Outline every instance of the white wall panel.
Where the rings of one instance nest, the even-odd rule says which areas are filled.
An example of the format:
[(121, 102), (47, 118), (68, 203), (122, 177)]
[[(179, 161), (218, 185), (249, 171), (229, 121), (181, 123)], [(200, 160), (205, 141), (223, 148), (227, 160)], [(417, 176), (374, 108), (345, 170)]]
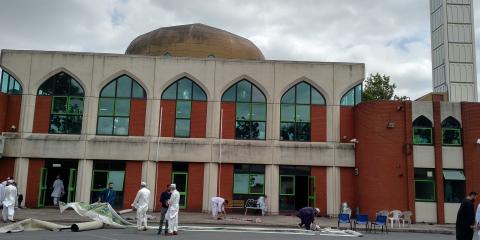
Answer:
[(471, 25), (457, 24), (448, 24), (448, 41), (450, 42), (465, 43), (472, 43), (472, 29)]
[(469, 63), (473, 62), (473, 45), (471, 44), (464, 44), (450, 43), (449, 46), (448, 53), (449, 57), (449, 61), (454, 62), (462, 62)]
[(447, 5), (447, 19), (448, 23), (471, 23), (471, 10), (469, 5)]
[(438, 28), (439, 26), (443, 24), (443, 7), (440, 7), (442, 8), (438, 10), (431, 15), (431, 26), (432, 30), (434, 30)]
[(446, 83), (445, 72), (445, 65), (443, 65), (433, 70), (433, 86), (435, 87)]
[(449, 67), (449, 78), (451, 82), (469, 82), (473, 83), (474, 81), (474, 68), (473, 64), (452, 63), (451, 63)]
[(438, 9), (444, 2), (446, 0), (430, 0), (430, 11), (431, 13)]
[(444, 50), (445, 46), (443, 45), (433, 51), (432, 56), (432, 64), (433, 68), (435, 68), (443, 64), (444, 64), (445, 60), (445, 52)]
[(447, 3), (450, 4), (470, 4), (470, 0), (447, 0)]

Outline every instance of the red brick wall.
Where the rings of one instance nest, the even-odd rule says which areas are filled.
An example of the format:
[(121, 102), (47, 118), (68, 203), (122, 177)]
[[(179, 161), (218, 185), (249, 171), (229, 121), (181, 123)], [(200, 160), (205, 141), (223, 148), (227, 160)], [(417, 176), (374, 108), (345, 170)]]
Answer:
[[(375, 101), (361, 103), (355, 107), (355, 136), (359, 141), (355, 148), (356, 154), (356, 165), (359, 170), (358, 181), (355, 181), (356, 196), (357, 202), (361, 212), (374, 216), (377, 211), (387, 209), (409, 210), (409, 198), (407, 185), (409, 184), (407, 177), (407, 158), (405, 152), (405, 130), (406, 126), (405, 121), (408, 117), (405, 116), (405, 102), (389, 101)], [(390, 121), (395, 123), (395, 128), (387, 128), (387, 125)], [(397, 108), (400, 106), (404, 107), (401, 109)]]
[(5, 131), (10, 132), (12, 131), (11, 128), (12, 125), (16, 126), (17, 131), (18, 131), (20, 116), (21, 107), (22, 97), (21, 95), (8, 95), (8, 112), (6, 118)]
[(187, 206), (187, 211), (202, 212), (203, 193), (204, 171), (204, 163), (189, 163), (188, 174), (188, 183)]
[[(463, 138), (463, 148), (464, 170), (466, 178), (466, 193), (473, 191), (479, 191), (480, 187), (480, 164), (478, 164), (480, 161), (480, 145), (475, 143), (479, 137), (480, 138), (480, 103), (469, 103), (463, 102), (461, 104), (462, 116)], [(477, 197), (477, 204), (479, 201)]]
[(142, 162), (140, 161), (126, 161), (125, 176), (124, 194), (124, 198), (123, 202), (124, 208), (131, 208), (131, 204), (132, 204), (140, 187), (142, 172)]
[(174, 100), (161, 100), (161, 107), (163, 110), (162, 117), (161, 136), (164, 137), (174, 137), (175, 131), (175, 123), (176, 105), (176, 101)]
[(235, 137), (235, 126), (236, 108), (235, 103), (229, 102), (222, 102), (221, 105), (221, 109), (223, 109), (223, 121), (222, 139), (234, 139)]
[(4, 157), (0, 159), (0, 182), (2, 182), (8, 177), (10, 177), (14, 175), (15, 162), (15, 158)]
[(132, 99), (131, 102), (130, 114), (129, 131), (129, 136), (144, 136), (145, 130), (146, 107), (147, 101), (143, 99)]
[(190, 132), (190, 137), (193, 138), (205, 138), (206, 136), (206, 132), (207, 110), (207, 102), (205, 101), (192, 101), (191, 125)]
[(230, 201), (233, 200), (233, 187), (234, 175), (233, 177), (234, 169), (234, 165), (232, 164), (221, 164), (220, 168), (219, 169), (219, 176), (220, 180), (219, 182), (220, 186), (219, 187), (218, 196), (222, 197), (225, 199)]
[(166, 185), (171, 183), (172, 173), (172, 163), (170, 162), (158, 162), (157, 165), (157, 173), (156, 186), (157, 186), (155, 202), (155, 211), (159, 211), (161, 210), (160, 197), (162, 192), (166, 189)]
[(0, 93), (0, 132), (5, 132), (7, 114), (8, 104), (8, 97), (6, 94), (2, 93)]
[(444, 209), (444, 196), (443, 173), (442, 141), (441, 122), (441, 114), (440, 110), (441, 106), (439, 101), (432, 102), (433, 103), (434, 133), (433, 132), (434, 140), (435, 166), (435, 183), (436, 187), (437, 209), (437, 223), (441, 224), (445, 224)]
[(327, 195), (326, 172), (326, 168), (324, 167), (316, 167), (316, 166), (311, 168), (311, 175), (316, 177), (316, 207), (319, 208), (322, 215), (326, 213), (327, 203), (326, 197)]
[(41, 168), (43, 168), (45, 163), (44, 159), (30, 159), (29, 162), (29, 166), (27, 180), (27, 190), (25, 198), (25, 203), (26, 207), (33, 208), (37, 208), (38, 202), (38, 197), (40, 182), (41, 172)]
[(311, 141), (314, 142), (325, 142), (326, 140), (326, 108), (325, 106), (317, 105), (311, 105)]
[(33, 126), (33, 133), (48, 133), (50, 120), (51, 107), (52, 101), (52, 97), (50, 96), (36, 96), (35, 112)]
[(350, 207), (354, 212), (356, 208), (358, 204), (357, 205), (356, 196), (357, 192), (355, 192), (355, 181), (357, 181), (356, 177), (354, 174), (354, 168), (350, 168), (344, 167), (340, 168), (340, 199), (341, 203), (346, 202), (347, 202)]
[(412, 110), (412, 102), (408, 101), (409, 102), (405, 102), (404, 108), (405, 114), (405, 148), (407, 171), (407, 179), (408, 185), (407, 183), (408, 199), (408, 209), (413, 213), (412, 217), (412, 221), (415, 222), (415, 191), (414, 170), (413, 147), (413, 133)]
[(348, 142), (352, 139), (354, 138), (354, 107), (341, 106), (340, 109), (340, 141), (343, 142)]

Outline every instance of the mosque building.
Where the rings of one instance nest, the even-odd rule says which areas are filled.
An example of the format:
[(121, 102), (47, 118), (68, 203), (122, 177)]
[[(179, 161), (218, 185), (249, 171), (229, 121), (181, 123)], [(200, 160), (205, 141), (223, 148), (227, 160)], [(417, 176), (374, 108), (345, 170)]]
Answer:
[[(0, 57), (1, 76), (0, 89), (0, 177), (14, 176), (28, 208), (41, 208), (52, 205), (50, 188), (56, 176), (60, 175), (66, 187), (64, 202), (96, 202), (100, 191), (112, 181), (117, 192), (115, 208), (129, 208), (142, 180), (152, 189), (151, 209), (160, 210), (159, 196), (168, 182), (176, 183), (181, 195), (181, 207), (186, 211), (201, 212), (210, 210), (210, 197), (221, 196), (231, 201), (231, 207), (239, 207), (247, 201), (266, 194), (270, 214), (289, 213), (305, 206), (319, 207), (323, 215), (337, 215), (341, 202), (347, 202), (351, 208), (373, 216), (376, 211), (397, 209), (413, 211), (416, 222), (454, 222), (459, 203), (467, 191), (480, 191), (480, 106), (476, 101), (476, 76), (455, 81), (456, 77), (475, 72), (474, 61), (454, 55), (441, 55), (450, 59), (432, 70), (445, 84), (433, 87), (435, 92), (414, 101), (384, 101), (362, 102), (362, 83), (365, 78), (365, 65), (361, 63), (266, 60), (260, 49), (248, 39), (201, 23), (160, 28), (142, 35), (132, 41), (124, 54), (117, 54), (20, 50), (2, 50)], [(466, 54), (473, 54), (473, 32), (471, 28), (470, 37), (449, 42), (450, 34), (441, 44), (445, 51), (455, 53), (458, 48)], [(432, 20), (438, 9), (472, 11), (469, 4), (458, 4), (450, 0), (432, 1)], [(454, 30), (460, 24), (446, 16), (432, 31), (432, 42), (438, 28), (445, 32), (464, 31), (471, 23)], [(438, 75), (438, 67), (454, 71), (444, 75)]]

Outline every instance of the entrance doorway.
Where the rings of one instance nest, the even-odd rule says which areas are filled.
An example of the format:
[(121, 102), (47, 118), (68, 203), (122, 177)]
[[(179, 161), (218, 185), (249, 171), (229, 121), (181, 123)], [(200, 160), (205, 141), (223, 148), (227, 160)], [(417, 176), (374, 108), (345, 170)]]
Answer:
[(52, 186), (57, 177), (60, 176), (60, 178), (63, 182), (64, 188), (64, 193), (60, 200), (62, 202), (71, 202), (75, 201), (75, 200), (78, 160), (72, 160), (46, 159), (45, 163), (45, 167), (40, 169), (40, 180), (37, 207), (53, 206), (53, 199), (50, 197), (53, 191)]
[(173, 163), (172, 164), (172, 183), (175, 183), (176, 185), (177, 190), (180, 194), (180, 200), (179, 202), (180, 208), (184, 209), (187, 208), (188, 185), (188, 163), (180, 162), (175, 162)]
[(112, 205), (113, 208), (123, 208), (124, 181), (125, 183), (125, 161), (113, 160), (97, 160), (99, 161), (94, 161), (93, 168), (91, 187), (91, 202), (98, 202), (100, 197), (103, 190), (108, 187), (109, 183), (113, 183), (113, 189), (115, 192), (115, 198)]
[(310, 167), (294, 166), (280, 166), (280, 192), (279, 203), (280, 211), (296, 211), (304, 207), (316, 207), (316, 184), (315, 177), (310, 175)]

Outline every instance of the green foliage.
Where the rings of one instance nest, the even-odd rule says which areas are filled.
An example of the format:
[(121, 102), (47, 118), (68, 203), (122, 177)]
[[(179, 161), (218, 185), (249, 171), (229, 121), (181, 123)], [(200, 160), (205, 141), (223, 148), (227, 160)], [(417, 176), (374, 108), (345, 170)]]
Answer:
[(365, 84), (362, 97), (363, 101), (386, 100), (409, 100), (409, 98), (405, 96), (394, 95), (394, 92), (397, 86), (393, 83), (390, 83), (390, 76), (382, 75), (376, 73), (375, 75), (371, 74), (370, 75), (365, 82)]

